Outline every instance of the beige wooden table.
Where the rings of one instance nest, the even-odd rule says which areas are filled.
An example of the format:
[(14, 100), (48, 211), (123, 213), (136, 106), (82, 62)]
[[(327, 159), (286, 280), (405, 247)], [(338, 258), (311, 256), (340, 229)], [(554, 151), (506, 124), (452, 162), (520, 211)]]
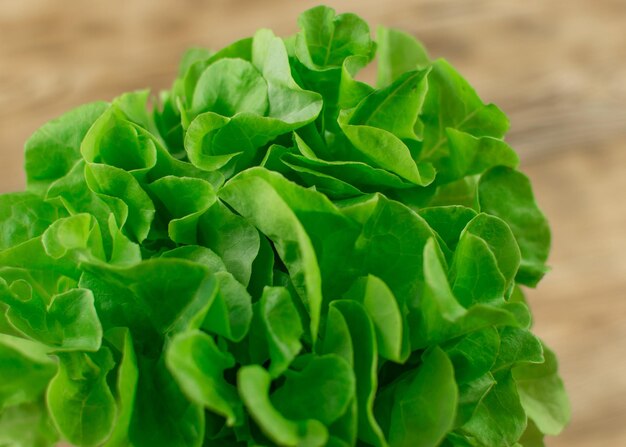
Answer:
[[(536, 330), (560, 355), (562, 371), (575, 409), (573, 423), (560, 438), (548, 440), (549, 447), (626, 447), (626, 30), (626, 0), (418, 0), (339, 0), (326, 2), (343, 11), (352, 10), (374, 23), (401, 27), (422, 38), (434, 56), (445, 56), (472, 82), (485, 100), (496, 102), (509, 114), (513, 126), (508, 140), (521, 152), (525, 171), (532, 177), (539, 202), (551, 220), (554, 233), (552, 271), (530, 297), (536, 316)], [(188, 45), (203, 45), (216, 48), (265, 26), (285, 35), (294, 31), (297, 14), (316, 2), (288, 0), (169, 0), (165, 1), (135, 0), (0, 0), (0, 192), (20, 189), (25, 181), (21, 170), (23, 141), (41, 124), (78, 104), (97, 99), (109, 99), (124, 91), (145, 87), (166, 88), (174, 77), (179, 56)]]

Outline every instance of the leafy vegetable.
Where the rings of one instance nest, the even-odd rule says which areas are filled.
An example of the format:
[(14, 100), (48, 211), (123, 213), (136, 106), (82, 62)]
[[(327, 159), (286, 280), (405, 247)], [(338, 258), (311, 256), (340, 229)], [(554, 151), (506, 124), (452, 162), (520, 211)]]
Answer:
[[(84, 105), (41, 127), (26, 144), (27, 191), (0, 195), (0, 445), (45, 446), (63, 440), (78, 446), (350, 446), (399, 447), (543, 445), (543, 435), (557, 435), (569, 421), (569, 406), (554, 354), (530, 331), (531, 317), (519, 285), (535, 286), (547, 270), (550, 234), (546, 219), (536, 205), (528, 179), (517, 170), (518, 156), (503, 140), (509, 122), (497, 106), (484, 104), (468, 83), (444, 60), (431, 61), (419, 41), (401, 31), (379, 27), (376, 42), (362, 18), (320, 6), (301, 14), (299, 33), (283, 40), (266, 29), (216, 52), (195, 48), (184, 55), (175, 84), (149, 106), (149, 91), (127, 93), (111, 101)], [(375, 57), (378, 48), (378, 83), (375, 87), (357, 79), (357, 73)]]

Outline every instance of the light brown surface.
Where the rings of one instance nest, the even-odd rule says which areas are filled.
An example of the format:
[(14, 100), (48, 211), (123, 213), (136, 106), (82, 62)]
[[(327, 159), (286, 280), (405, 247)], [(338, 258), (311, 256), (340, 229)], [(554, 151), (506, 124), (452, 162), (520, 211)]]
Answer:
[[(554, 233), (553, 270), (530, 297), (535, 312), (537, 332), (557, 351), (574, 407), (574, 421), (562, 436), (548, 441), (550, 447), (626, 446), (626, 205), (626, 3), (622, 0), (527, 0), (507, 3), (501, 0), (394, 0), (327, 1), (341, 11), (355, 11), (371, 22), (400, 27), (422, 38), (434, 56), (445, 56), (470, 80), (485, 100), (496, 102), (510, 115), (512, 126), (509, 141), (521, 152), (525, 171), (532, 177), (539, 202), (551, 220)], [(282, 34), (294, 32), (297, 14), (316, 2), (287, 0), (149, 1), (20, 0), (0, 2), (0, 192), (19, 189), (23, 184), (21, 147), (27, 136), (42, 123), (79, 104), (96, 99), (109, 99), (124, 91), (145, 87), (166, 88), (174, 77), (179, 56), (191, 44), (215, 48), (267, 26)]]

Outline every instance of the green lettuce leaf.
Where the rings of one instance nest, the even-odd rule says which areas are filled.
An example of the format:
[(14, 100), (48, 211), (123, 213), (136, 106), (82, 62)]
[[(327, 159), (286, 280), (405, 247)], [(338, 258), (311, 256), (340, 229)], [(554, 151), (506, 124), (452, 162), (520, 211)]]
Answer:
[(365, 308), (375, 327), (379, 354), (383, 357), (401, 363), (408, 357), (410, 348), (408, 336), (404, 328), (406, 324), (398, 303), (392, 292), (382, 280), (371, 274), (366, 277), (359, 278), (348, 292), (345, 298), (350, 298), (360, 302)]
[[(431, 60), (419, 40), (402, 31), (379, 26), (375, 38), (368, 23), (357, 15), (318, 5), (299, 16), (297, 33), (283, 39), (266, 28), (219, 49), (192, 48), (184, 54), (171, 88), (155, 94), (143, 89), (79, 107), (37, 129), (25, 146), (26, 191), (0, 195), (0, 445), (44, 447), (62, 441), (77, 446), (126, 446), (435, 447), (542, 447), (544, 436), (558, 434), (570, 420), (570, 408), (554, 355), (532, 331), (532, 317), (521, 286), (535, 286), (546, 272), (551, 233), (513, 150), (504, 139), (510, 123), (498, 107), (487, 103), (446, 60)], [(366, 82), (374, 59), (377, 63), (377, 85)]]
[(109, 349), (105, 348), (99, 351), (91, 354), (77, 352), (60, 355), (59, 371), (49, 384), (46, 396), (46, 400), (51, 417), (60, 433), (70, 442), (77, 445), (93, 446), (100, 445), (109, 436), (113, 429), (116, 415), (116, 404), (112, 393), (107, 381), (107, 375), (114, 366), (115, 362)]
[(35, 195), (27, 192), (21, 193), (4, 194), (0, 196), (0, 246), (0, 251), (27, 241), (42, 234), (46, 229), (50, 225), (61, 216), (58, 209)]
[(380, 87), (384, 87), (390, 84), (403, 74), (410, 71), (418, 69), (424, 69), (430, 65), (430, 60), (426, 50), (420, 42), (413, 36), (400, 30), (379, 26), (377, 30), (378, 56), (378, 76), (377, 83)]
[(291, 419), (298, 420), (315, 419), (328, 426), (340, 418), (347, 410), (356, 390), (355, 378), (350, 364), (338, 355), (329, 354), (313, 358), (299, 371), (290, 370), (285, 372), (285, 383), (271, 395), (271, 400), (279, 411)]
[(425, 447), (436, 447), (452, 427), (455, 416), (458, 391), (454, 379), (454, 373), (452, 365), (445, 353), (440, 348), (435, 348), (424, 355), (421, 365), (398, 380), (389, 388), (383, 390), (376, 408), (376, 412), (383, 424), (384, 430), (388, 438), (390, 447), (420, 446)]
[(304, 445), (315, 447), (323, 447), (328, 439), (328, 432), (322, 423), (314, 419), (310, 419), (294, 421), (286, 418), (275, 408), (268, 396), (271, 381), (269, 373), (259, 366), (255, 365), (241, 367), (238, 374), (238, 389), (244, 404), (261, 429), (272, 441), (278, 445), (293, 447)]
[(238, 397), (236, 388), (225, 381), (223, 374), (225, 370), (234, 366), (234, 360), (230, 354), (221, 351), (210, 336), (198, 330), (193, 330), (177, 334), (171, 341), (167, 348), (166, 359), (166, 364), (170, 372), (189, 399), (226, 418), (228, 426), (242, 422), (243, 415), (241, 403)]
[(549, 226), (545, 217), (536, 204), (528, 178), (520, 172), (505, 168), (494, 168), (481, 177), (479, 185), (479, 197), (481, 210), (485, 212), (501, 218), (509, 225), (518, 243), (521, 254), (521, 264), (516, 279), (520, 284), (535, 286), (548, 270), (545, 264), (549, 251), (551, 238)]
[(380, 447), (387, 445), (381, 429), (374, 415), (374, 403), (377, 387), (377, 344), (374, 326), (364, 307), (356, 301), (346, 300), (337, 300), (330, 305), (342, 315), (348, 331), (345, 335), (349, 335), (352, 354), (348, 359), (354, 369), (356, 378), (356, 396), (358, 424), (358, 438), (363, 441), (375, 446)]
[(121, 361), (119, 361), (117, 369), (117, 387), (114, 394), (116, 399), (117, 415), (113, 431), (110, 436), (105, 445), (108, 447), (121, 447), (129, 444), (129, 431), (135, 400), (138, 375), (137, 359), (131, 333), (127, 328), (114, 328), (106, 332), (106, 339), (121, 355)]
[(520, 402), (520, 398), (513, 378), (510, 371), (504, 371), (494, 375), (495, 384), (477, 407), (471, 419), (460, 428), (461, 432), (466, 433), (474, 438), (482, 445), (493, 447), (505, 445), (513, 445), (522, 435), (526, 429), (527, 419), (525, 412)]
[(285, 371), (302, 349), (302, 344), (300, 340), (303, 330), (297, 309), (294, 304), (289, 290), (283, 287), (266, 287), (260, 300), (261, 316), (265, 332), (271, 362), (268, 370), (273, 377), (278, 377)]
[(28, 188), (35, 193), (43, 193), (51, 183), (67, 174), (75, 163), (80, 159), (80, 147), (86, 134), (93, 124), (108, 108), (109, 104), (101, 101), (81, 106), (44, 125), (30, 137), (25, 146), (25, 169), (27, 177)]
[(43, 393), (48, 383), (56, 372), (55, 363), (46, 355), (48, 351), (44, 345), (8, 335), (0, 334), (0, 355), (3, 360), (0, 364), (0, 371), (4, 381), (0, 387), (0, 411), (5, 408), (19, 404), (35, 402)]
[(201, 406), (187, 399), (166, 367), (162, 358), (154, 359), (143, 356), (138, 356), (137, 360), (139, 372), (135, 398), (135, 404), (129, 430), (129, 436), (130, 444), (142, 447), (157, 445), (172, 445), (201, 446), (204, 437), (205, 425), (204, 421), (205, 417)]
[(528, 416), (533, 421), (536, 428), (542, 433), (555, 436), (561, 432), (571, 417), (571, 411), (569, 401), (565, 392), (563, 383), (557, 372), (557, 361), (553, 352), (544, 345), (543, 350), (545, 361), (516, 366), (512, 371), (514, 379), (518, 388), (522, 405)]
[(297, 39), (296, 48), (300, 50), (297, 54), (300, 60), (315, 68), (319, 67), (340, 66), (347, 57), (357, 55), (367, 56), (372, 53), (375, 44), (370, 40), (368, 24), (355, 14), (347, 13), (337, 15), (333, 9), (325, 6), (319, 6), (302, 13), (297, 23), (302, 30)]

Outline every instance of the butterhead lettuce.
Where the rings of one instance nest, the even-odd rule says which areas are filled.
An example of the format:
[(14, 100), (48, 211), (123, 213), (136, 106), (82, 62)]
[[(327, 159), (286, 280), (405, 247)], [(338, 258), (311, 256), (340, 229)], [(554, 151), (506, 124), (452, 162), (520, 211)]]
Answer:
[[(431, 60), (419, 41), (400, 31), (380, 27), (375, 41), (366, 22), (354, 15), (319, 6), (301, 14), (298, 34), (282, 39), (266, 29), (216, 52), (195, 48), (186, 53), (172, 88), (151, 101), (148, 91), (127, 93), (111, 101), (86, 104), (41, 127), (25, 144), (26, 191), (0, 195), (0, 445), (49, 446), (61, 439), (77, 446), (182, 446), (390, 447), (543, 446), (543, 435), (558, 435), (569, 419), (569, 407), (553, 352), (531, 332), (532, 318), (521, 286), (534, 287), (546, 272), (551, 233), (514, 152), (503, 139), (509, 125), (506, 116), (494, 105), (484, 104), (472, 88), (446, 60)], [(356, 73), (377, 57), (378, 79), (376, 86), (360, 81)]]

